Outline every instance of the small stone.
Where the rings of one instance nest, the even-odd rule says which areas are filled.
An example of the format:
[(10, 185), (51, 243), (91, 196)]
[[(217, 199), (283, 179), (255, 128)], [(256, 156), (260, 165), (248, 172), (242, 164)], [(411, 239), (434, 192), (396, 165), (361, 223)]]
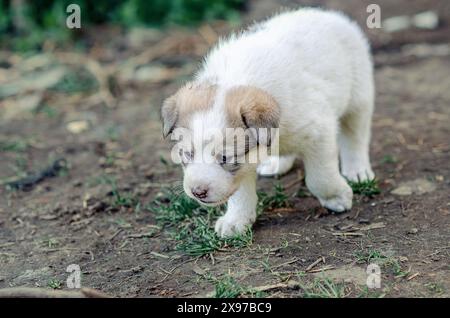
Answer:
[(360, 224), (370, 224), (370, 220), (369, 219), (361, 218), (358, 220), (359, 225)]
[(422, 178), (418, 179), (402, 183), (395, 189), (391, 191), (391, 193), (396, 195), (405, 196), (415, 194), (421, 195), (422, 194), (431, 192), (435, 190), (436, 189), (436, 185), (425, 179)]
[(417, 234), (418, 233), (418, 229), (417, 228), (413, 228), (409, 230), (408, 230), (407, 234)]
[(436, 255), (432, 255), (431, 258), (432, 261), (437, 262), (441, 260), (441, 258), (437, 253)]
[(80, 180), (75, 180), (72, 182), (72, 186), (75, 187), (81, 187), (83, 184), (84, 183)]
[(403, 185), (398, 187), (392, 191), (390, 192), (393, 194), (404, 196), (412, 195), (412, 193), (413, 193), (411, 188)]
[(416, 28), (432, 30), (437, 28), (439, 24), (439, 18), (437, 14), (433, 11), (427, 11), (415, 15), (412, 19), (412, 23)]
[(24, 117), (30, 116), (38, 107), (42, 100), (42, 94), (38, 93), (34, 93), (32, 94), (28, 94), (14, 98), (7, 99), (3, 101), (3, 107), (0, 107), (1, 112), (0, 117), (5, 120), (9, 120)]
[[(406, 56), (413, 56), (421, 58), (426, 58), (435, 56), (442, 57), (448, 56), (450, 53), (450, 44), (413, 44), (405, 45), (402, 49), (402, 53)], [(434, 112), (430, 112), (428, 115), (429, 118), (433, 120), (445, 121), (448, 120), (448, 116), (444, 115)]]
[(67, 124), (67, 128), (71, 133), (75, 134), (79, 134), (89, 129), (89, 125), (88, 121), (82, 120), (78, 120), (80, 121), (74, 121)]
[(383, 21), (382, 24), (383, 29), (387, 32), (396, 32), (407, 29), (411, 26), (411, 21), (410, 17), (406, 16), (397, 16), (389, 18), (388, 18)]

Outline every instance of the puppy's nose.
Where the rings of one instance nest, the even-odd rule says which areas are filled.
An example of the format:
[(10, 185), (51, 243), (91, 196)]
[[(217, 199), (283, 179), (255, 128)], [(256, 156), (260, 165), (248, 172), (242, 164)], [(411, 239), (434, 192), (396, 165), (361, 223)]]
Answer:
[(204, 199), (206, 198), (208, 193), (208, 189), (205, 187), (197, 186), (199, 187), (192, 188), (192, 190), (191, 190), (194, 196), (199, 199)]

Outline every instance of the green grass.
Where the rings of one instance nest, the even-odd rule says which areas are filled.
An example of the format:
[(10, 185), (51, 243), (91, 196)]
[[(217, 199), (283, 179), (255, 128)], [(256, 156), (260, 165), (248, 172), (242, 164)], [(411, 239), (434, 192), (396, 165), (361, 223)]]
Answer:
[(9, 166), (11, 170), (17, 178), (21, 178), (27, 176), (28, 164), (28, 160), (24, 153), (18, 152), (20, 153), (16, 153), (14, 161), (15, 162), (8, 165)]
[(305, 189), (300, 188), (300, 190), (299, 188), (295, 195), (300, 198), (304, 198), (309, 197), (312, 195)]
[(371, 179), (373, 180), (368, 180), (360, 182), (358, 182), (348, 181), (348, 183), (351, 187), (353, 191), (354, 194), (358, 194), (369, 197), (373, 197), (373, 196), (381, 193), (380, 188), (379, 190), (378, 184), (376, 179)]
[(120, 132), (118, 127), (114, 126), (111, 126), (107, 128), (106, 133), (108, 140), (113, 141), (118, 141), (120, 136)]
[(125, 229), (131, 229), (133, 227), (131, 223), (127, 222), (128, 221), (122, 218), (118, 218), (118, 219), (113, 220), (113, 223), (120, 227), (120, 228)]
[(129, 191), (123, 191), (119, 190), (116, 179), (113, 177), (104, 175), (99, 177), (95, 181), (99, 184), (106, 184), (110, 186), (111, 190), (110, 192), (112, 197), (111, 202), (111, 206), (115, 208), (122, 208), (120, 207), (128, 208), (132, 208), (136, 211), (140, 210), (140, 200), (136, 195)]
[(409, 273), (408, 271), (404, 271), (399, 261), (394, 257), (390, 257), (377, 250), (370, 249), (366, 251), (363, 250), (355, 252), (354, 256), (356, 257), (357, 263), (362, 264), (366, 264), (375, 263), (382, 267), (385, 270), (389, 271), (393, 275), (398, 278), (402, 277), (406, 277)]
[(139, 199), (133, 194), (129, 192), (120, 192), (116, 189), (114, 190), (113, 191), (113, 199), (114, 197), (112, 204), (113, 207), (127, 207), (127, 208), (131, 207), (138, 208), (139, 204)]
[(28, 143), (24, 140), (3, 140), (5, 141), (0, 141), (0, 152), (22, 152), (26, 151), (28, 147)]
[(211, 296), (214, 298), (236, 298), (242, 296), (261, 298), (266, 296), (265, 292), (257, 291), (250, 287), (244, 286), (240, 284), (232, 277), (228, 273), (219, 278), (212, 277), (210, 274), (207, 274), (202, 277), (214, 284), (214, 294)]
[(393, 164), (398, 162), (398, 160), (392, 155), (387, 154), (386, 156), (385, 154), (381, 160), (381, 163), (384, 164)]
[(383, 298), (385, 295), (385, 291), (383, 290), (376, 290), (370, 289), (366, 286), (364, 286), (361, 291), (358, 295), (357, 297), (360, 298)]
[[(219, 250), (230, 248), (244, 248), (250, 246), (253, 240), (252, 231), (250, 227), (243, 233), (229, 238), (224, 239), (217, 236), (213, 228), (215, 222), (224, 211), (223, 207), (208, 208), (201, 206), (195, 201), (183, 194), (178, 194), (173, 191), (166, 191), (147, 208), (155, 214), (157, 222), (168, 230), (177, 243), (175, 249), (191, 256), (200, 256), (209, 254)], [(258, 214), (267, 209), (272, 209), (281, 208), (289, 206), (288, 196), (283, 188), (280, 184), (276, 184), (271, 194), (263, 192), (259, 192)]]
[(62, 282), (60, 280), (56, 279), (50, 279), (47, 285), (49, 288), (56, 289), (60, 289), (62, 286)]
[(172, 191), (168, 191), (146, 208), (155, 214), (156, 219), (160, 226), (168, 230), (172, 237), (176, 242), (175, 249), (184, 253), (190, 256), (200, 256), (212, 253), (216, 251), (231, 247), (238, 248), (243, 248), (251, 245), (253, 239), (250, 227), (242, 234), (229, 238), (224, 239), (217, 236), (213, 228), (214, 223), (223, 212), (223, 208), (208, 208), (200, 206), (197, 202), (189, 198), (183, 194), (179, 195)]
[(55, 118), (58, 114), (58, 110), (46, 104), (43, 104), (32, 111), (33, 114), (36, 115), (42, 114), (46, 115), (48, 119)]
[(369, 264), (374, 261), (379, 261), (387, 258), (383, 253), (377, 250), (370, 249), (368, 250), (361, 250), (354, 253), (354, 255), (356, 258), (358, 263), (360, 264), (362, 263)]
[(439, 295), (444, 293), (445, 289), (442, 284), (434, 283), (427, 283), (425, 286), (432, 294)]
[(80, 68), (76, 69), (72, 69), (64, 75), (64, 77), (55, 85), (50, 89), (53, 91), (64, 93), (72, 94), (76, 93), (94, 91), (98, 89), (99, 85), (97, 80), (89, 71), (84, 68)]
[(269, 261), (270, 257), (268, 254), (261, 262), (260, 260), (261, 265), (262, 265), (265, 272), (270, 272), (272, 271), (270, 262)]
[(44, 246), (49, 248), (53, 248), (57, 247), (60, 243), (59, 242), (56, 238), (46, 238), (48, 239), (44, 239), (42, 242)]
[(139, 212), (141, 208), (140, 198), (131, 191), (125, 191), (119, 190), (116, 179), (114, 176), (103, 174), (100, 175), (89, 177), (86, 183), (87, 187), (93, 187), (101, 185), (105, 185), (110, 187), (110, 192), (111, 198), (110, 203), (112, 207), (117, 208), (122, 208), (120, 207), (129, 208), (133, 208), (135, 212)]
[(284, 208), (290, 206), (289, 201), (289, 197), (286, 193), (284, 187), (279, 183), (274, 185), (271, 195), (267, 193), (262, 191), (258, 192), (258, 210), (259, 214), (265, 210), (271, 210), (279, 208)]
[(342, 283), (336, 283), (328, 278), (316, 278), (312, 283), (305, 285), (301, 285), (302, 293), (303, 298), (341, 298), (345, 297), (345, 285)]
[(192, 256), (199, 256), (212, 253), (214, 252), (228, 247), (241, 248), (247, 247), (251, 245), (253, 239), (251, 227), (249, 228), (243, 233), (230, 238), (223, 239), (218, 237), (215, 232), (209, 219), (201, 216), (194, 218), (192, 222), (181, 228), (181, 230), (175, 237), (179, 242), (176, 249)]
[(199, 216), (202, 214), (210, 214), (215, 212), (204, 209), (201, 209), (198, 203), (185, 195), (178, 195), (170, 190), (165, 193), (159, 198), (157, 198), (150, 208), (151, 211), (155, 213), (157, 222), (163, 226), (174, 227), (178, 226), (180, 222), (187, 220), (195, 216)]
[(138, 198), (131, 193), (129, 192), (123, 192), (119, 190), (116, 182), (115, 179), (109, 178), (108, 181), (111, 186), (111, 190), (113, 197), (112, 205), (115, 207), (132, 207), (136, 206), (139, 202)]
[(233, 278), (229, 276), (225, 276), (225, 277), (215, 282), (215, 291), (214, 298), (235, 298), (239, 296), (244, 293), (244, 288), (237, 283)]
[(409, 271), (404, 271), (399, 261), (395, 258), (389, 258), (384, 262), (382, 264), (383, 268), (390, 270), (393, 275), (397, 278), (401, 278), (405, 277), (409, 275)]

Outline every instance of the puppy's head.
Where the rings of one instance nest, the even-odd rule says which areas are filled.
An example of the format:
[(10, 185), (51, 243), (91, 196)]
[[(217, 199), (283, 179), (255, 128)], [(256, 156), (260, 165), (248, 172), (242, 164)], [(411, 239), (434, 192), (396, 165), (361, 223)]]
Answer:
[(184, 172), (183, 186), (187, 195), (206, 205), (212, 206), (224, 203), (239, 187), (240, 183), (247, 174), (253, 173), (258, 159), (257, 149), (270, 146), (274, 135), (270, 133), (270, 128), (277, 128), (279, 121), (279, 108), (274, 98), (262, 90), (254, 87), (244, 86), (237, 86), (230, 89), (223, 89), (215, 85), (189, 83), (180, 89), (177, 93), (166, 100), (162, 107), (163, 134), (166, 138), (169, 134), (176, 144), (172, 150), (172, 159), (182, 164)]

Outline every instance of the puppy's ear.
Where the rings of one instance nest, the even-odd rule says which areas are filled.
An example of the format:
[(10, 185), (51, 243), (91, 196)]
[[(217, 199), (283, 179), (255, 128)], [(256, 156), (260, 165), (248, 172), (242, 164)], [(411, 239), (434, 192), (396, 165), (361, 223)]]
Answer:
[(164, 101), (161, 111), (161, 115), (163, 124), (163, 135), (165, 139), (174, 129), (176, 125), (186, 124), (186, 118), (195, 112), (205, 110), (213, 104), (215, 93), (216, 95), (216, 86), (205, 83), (201, 84), (189, 82), (179, 89), (175, 94)]
[(243, 127), (250, 128), (258, 143), (270, 146), (272, 133), (271, 128), (279, 128), (280, 111), (279, 106), (275, 99), (265, 91), (255, 87), (247, 86), (238, 86), (233, 88), (227, 93), (225, 101), (228, 115), (232, 125), (235, 127)]
[(178, 94), (175, 94), (165, 100), (162, 106), (161, 111), (161, 116), (163, 124), (163, 137), (165, 138), (172, 132), (175, 127), (178, 118), (177, 95)]

